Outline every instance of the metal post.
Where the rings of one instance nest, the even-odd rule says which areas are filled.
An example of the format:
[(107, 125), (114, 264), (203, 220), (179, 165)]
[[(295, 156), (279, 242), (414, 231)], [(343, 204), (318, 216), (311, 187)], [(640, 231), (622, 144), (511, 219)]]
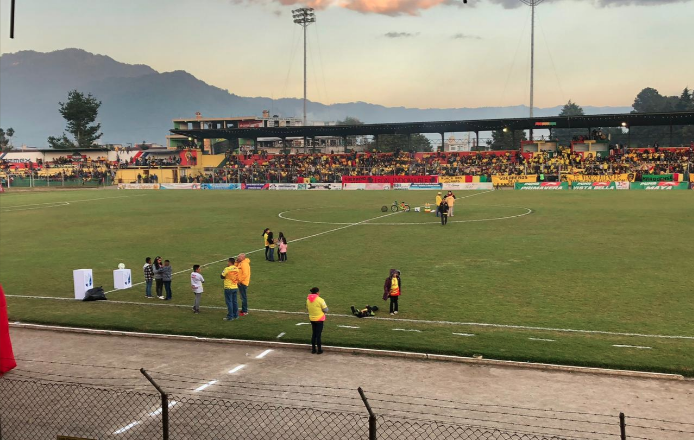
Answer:
[[(530, 118), (533, 118), (534, 96), (534, 54), (535, 16), (535, 1), (531, 5), (532, 10), (531, 13), (532, 17), (531, 32), (531, 62), (530, 95)], [(530, 135), (530, 139), (532, 142), (532, 129)]]
[(377, 430), (376, 417), (370, 406), (361, 386), (360, 388), (359, 386), (358, 391), (365, 406), (369, 414), (369, 440), (376, 440), (377, 436)]
[(445, 150), (445, 134), (443, 131), (441, 134), (442, 143), (441, 152), (444, 152)]
[(153, 379), (142, 367), (140, 371), (145, 377), (155, 388), (161, 395), (162, 405), (162, 420), (163, 436), (163, 440), (169, 440), (169, 425), (168, 402), (168, 396)]
[(624, 413), (620, 413), (619, 417), (620, 421), (620, 439), (622, 440), (626, 440), (626, 432), (625, 417)]
[(670, 134), (670, 140), (669, 147), (673, 147), (673, 127), (672, 122), (669, 127), (670, 129), (669, 136)]
[(306, 117), (307, 111), (307, 42), (306, 38), (307, 26), (303, 26), (304, 48), (304, 73), (303, 96), (303, 126), (305, 127), (307, 124), (307, 115)]
[(14, 39), (15, 16), (15, 0), (11, 0), (10, 25), (10, 39)]

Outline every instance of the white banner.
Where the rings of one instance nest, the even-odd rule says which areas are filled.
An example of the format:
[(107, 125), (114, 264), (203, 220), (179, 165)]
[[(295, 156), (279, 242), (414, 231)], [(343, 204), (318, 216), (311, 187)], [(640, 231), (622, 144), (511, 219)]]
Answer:
[(390, 190), (391, 188), (391, 184), (389, 183), (366, 183), (365, 185), (365, 189), (368, 190)]
[(268, 189), (271, 190), (302, 190), (306, 189), (306, 184), (301, 184), (279, 183), (270, 183)]
[(168, 183), (166, 184), (159, 184), (159, 188), (162, 189), (187, 190), (197, 190), (201, 189), (201, 183)]
[(459, 190), (494, 190), (493, 183), (489, 182), (485, 182), (481, 183), (444, 183), (441, 188), (446, 191)]
[(629, 190), (630, 188), (630, 182), (626, 181), (618, 181), (614, 183), (617, 190)]
[(152, 183), (129, 183), (127, 184), (118, 184), (118, 189), (158, 189), (160, 188), (160, 184)]
[(340, 183), (307, 183), (306, 185), (306, 189), (311, 190), (342, 190), (342, 184)]
[(343, 185), (343, 189), (346, 190), (365, 190), (366, 188), (366, 183), (346, 183), (344, 184)]
[(393, 189), (396, 190), (409, 190), (411, 185), (411, 183), (394, 183), (393, 185)]

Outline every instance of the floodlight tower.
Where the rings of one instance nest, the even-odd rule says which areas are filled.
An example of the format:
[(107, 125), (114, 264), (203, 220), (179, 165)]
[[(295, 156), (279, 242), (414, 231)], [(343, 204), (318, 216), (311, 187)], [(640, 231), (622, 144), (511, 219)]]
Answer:
[(545, 0), (519, 0), (523, 3), (529, 6), (531, 6), (532, 10), (531, 29), (531, 64), (530, 87), (530, 118), (533, 118), (534, 96), (534, 45), (535, 23), (535, 7)]
[(299, 8), (292, 11), (294, 23), (298, 24), (303, 27), (304, 45), (304, 81), (303, 112), (303, 126), (307, 125), (306, 109), (307, 89), (307, 50), (306, 29), (310, 24), (315, 22), (314, 8)]

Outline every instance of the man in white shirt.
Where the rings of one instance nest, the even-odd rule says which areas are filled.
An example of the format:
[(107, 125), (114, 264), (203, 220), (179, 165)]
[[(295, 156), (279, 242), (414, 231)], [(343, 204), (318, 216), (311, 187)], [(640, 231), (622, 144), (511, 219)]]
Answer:
[(193, 271), (191, 274), (191, 287), (193, 292), (195, 296), (193, 311), (195, 314), (199, 314), (199, 309), (201, 297), (203, 292), (203, 287), (204, 279), (201, 273), (201, 266), (197, 264), (193, 266)]

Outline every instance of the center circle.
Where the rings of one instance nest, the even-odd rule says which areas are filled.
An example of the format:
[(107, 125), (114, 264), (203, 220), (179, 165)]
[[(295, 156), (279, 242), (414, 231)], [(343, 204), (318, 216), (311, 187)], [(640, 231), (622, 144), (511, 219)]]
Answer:
[[(347, 209), (343, 207), (314, 207), (298, 208), (281, 212), (277, 215), (282, 219), (290, 221), (315, 224), (340, 225), (400, 226), (417, 225), (440, 224), (440, 219), (436, 217), (434, 212), (426, 213), (422, 207), (420, 212), (415, 212), (413, 208), (410, 212), (382, 213), (378, 207), (367, 206), (369, 207), (351, 207)], [(484, 205), (460, 204), (455, 206), (454, 216), (448, 218), (448, 223), (465, 223), (509, 220), (526, 216), (534, 213), (531, 208), (506, 205)]]

